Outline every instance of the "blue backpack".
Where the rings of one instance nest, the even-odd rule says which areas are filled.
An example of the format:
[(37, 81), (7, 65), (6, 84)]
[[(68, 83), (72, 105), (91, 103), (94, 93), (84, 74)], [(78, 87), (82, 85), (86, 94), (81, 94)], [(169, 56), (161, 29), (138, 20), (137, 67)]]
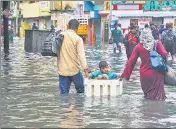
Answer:
[(166, 60), (156, 51), (157, 46), (157, 42), (159, 41), (155, 41), (154, 48), (154, 50), (152, 51), (150, 51), (150, 58), (152, 69), (154, 69), (161, 72), (168, 72), (168, 68), (166, 64)]

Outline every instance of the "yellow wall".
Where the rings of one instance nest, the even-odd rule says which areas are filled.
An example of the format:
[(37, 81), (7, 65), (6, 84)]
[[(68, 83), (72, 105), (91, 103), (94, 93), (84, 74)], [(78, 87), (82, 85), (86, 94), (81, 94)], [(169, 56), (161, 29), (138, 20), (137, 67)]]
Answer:
[(25, 35), (25, 30), (28, 29), (29, 29), (29, 24), (27, 22), (23, 22), (21, 23), (20, 32), (20, 37), (24, 37)]
[(22, 10), (23, 18), (30, 18), (35, 17), (46, 16), (50, 16), (50, 1), (39, 1), (41, 2), (31, 3), (26, 2), (22, 3)]
[(39, 16), (48, 16), (52, 15), (48, 12), (50, 12), (50, 1), (40, 1), (39, 4), (40, 10), (39, 8), (40, 13)]
[(27, 3), (22, 3), (22, 10), (23, 18), (30, 18), (35, 17), (39, 17), (40, 13), (39, 12), (39, 2), (35, 3), (29, 3), (31, 4)]
[[(66, 6), (69, 6), (73, 9), (77, 8), (77, 6), (78, 2), (76, 1), (62, 1), (62, 10), (64, 10)], [(61, 1), (54, 1), (54, 5), (55, 9), (60, 10), (61, 10)]]

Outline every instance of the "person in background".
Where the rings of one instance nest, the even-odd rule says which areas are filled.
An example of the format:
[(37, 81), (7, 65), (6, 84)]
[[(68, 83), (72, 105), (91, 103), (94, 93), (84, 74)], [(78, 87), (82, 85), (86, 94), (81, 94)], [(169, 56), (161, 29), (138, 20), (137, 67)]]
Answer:
[(44, 24), (44, 30), (47, 30), (47, 26), (48, 25)]
[(150, 29), (150, 28), (148, 24), (145, 24), (144, 29)]
[[(169, 29), (168, 28), (169, 23), (166, 23), (166, 27), (165, 27), (163, 32), (165, 32)], [(162, 32), (161, 36), (163, 34)], [(161, 39), (161, 38), (160, 37), (160, 39)]]
[(13, 42), (14, 36), (14, 32), (13, 27), (12, 25), (9, 31), (9, 39), (12, 43)]
[[(140, 77), (141, 87), (143, 91), (144, 95), (144, 98), (154, 100), (162, 100), (166, 99), (164, 88), (164, 78), (165, 74), (151, 68), (151, 63), (149, 53), (151, 51), (153, 51), (155, 41), (150, 28), (147, 27), (146, 29), (145, 27), (141, 33), (140, 39), (140, 43), (135, 47), (132, 54), (127, 62), (124, 70), (120, 78), (124, 78), (128, 80), (130, 79), (130, 76), (137, 61), (137, 60), (139, 56), (141, 60), (140, 73)], [(167, 59), (167, 53), (162, 44), (158, 39), (156, 50), (162, 57)]]
[(130, 31), (130, 27), (129, 25), (128, 29), (126, 29), (124, 33), (124, 38)]
[(163, 44), (167, 52), (171, 54), (172, 60), (175, 60), (174, 54), (176, 53), (176, 34), (173, 30), (173, 23), (168, 23), (166, 27), (168, 29), (164, 31), (161, 36), (161, 41)]
[(165, 29), (163, 23), (162, 25), (160, 25), (159, 33), (161, 36), (162, 33)]
[(121, 24), (119, 22), (117, 25), (119, 30), (123, 31), (121, 29)]
[[(74, 19), (71, 19), (68, 24), (68, 31), (67, 29), (64, 33), (64, 38), (61, 49), (60, 48), (60, 53), (58, 57), (58, 64), (59, 82), (59, 86), (60, 94), (68, 94), (70, 89), (71, 83), (73, 82), (75, 86), (77, 93), (84, 93), (84, 80), (81, 71), (84, 71), (86, 79), (87, 78), (89, 78), (88, 68), (85, 55), (83, 40), (82, 39), (76, 32), (78, 28), (79, 24), (78, 20)], [(81, 68), (82, 66), (82, 70)]]
[(139, 38), (137, 34), (136, 27), (135, 26), (131, 26), (130, 28), (130, 32), (126, 35), (123, 42), (126, 48), (126, 53), (128, 60), (131, 55), (134, 48), (139, 42)]
[[(112, 34), (113, 42), (116, 43), (117, 49), (118, 47), (120, 54), (121, 52), (121, 48), (120, 43), (122, 35), (122, 33), (121, 29), (117, 29), (119, 28), (119, 25), (116, 23), (114, 24), (115, 28), (112, 32)], [(116, 48), (114, 48), (114, 53), (116, 53)]]
[(57, 23), (54, 28), (56, 32), (58, 30), (57, 25)]
[(36, 23), (33, 23), (32, 26), (32, 30), (38, 30), (38, 26), (37, 28)]
[(55, 32), (55, 28), (52, 24), (51, 29), (52, 30), (50, 31)]
[(139, 37), (141, 33), (141, 31), (139, 27), (140, 26), (136, 26), (136, 31), (138, 32), (136, 32), (138, 36)]
[(108, 80), (117, 79), (118, 77), (118, 75), (117, 74), (110, 71), (110, 67), (106, 61), (101, 61), (99, 64), (99, 70), (91, 73), (90, 76), (91, 79), (93, 79), (104, 80), (102, 79)]
[(130, 23), (130, 27), (133, 26), (135, 26), (134, 23)]
[(122, 43), (124, 35), (123, 37), (123, 31), (120, 23), (118, 23), (118, 29), (121, 30), (122, 36), (120, 38), (120, 42)]
[(151, 23), (150, 25), (151, 31), (152, 29), (152, 34), (155, 40), (158, 40), (159, 38), (159, 32), (155, 25)]

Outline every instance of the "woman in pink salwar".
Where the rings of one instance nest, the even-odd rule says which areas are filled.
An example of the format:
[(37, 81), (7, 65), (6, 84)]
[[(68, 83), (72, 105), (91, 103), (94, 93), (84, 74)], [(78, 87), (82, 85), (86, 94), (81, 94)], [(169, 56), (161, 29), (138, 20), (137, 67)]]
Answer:
[[(129, 80), (130, 76), (138, 58), (139, 57), (141, 58), (140, 75), (140, 77), (141, 87), (144, 93), (144, 97), (147, 99), (158, 100), (163, 100), (166, 98), (164, 88), (164, 73), (159, 72), (151, 68), (151, 64), (150, 60), (149, 51), (152, 51), (154, 47), (154, 39), (151, 32), (150, 28), (145, 28), (142, 32), (140, 38), (140, 42), (134, 49), (130, 58), (129, 59), (123, 72), (121, 75), (121, 77), (126, 79)], [(156, 49), (159, 54), (167, 59), (167, 53), (162, 44), (160, 41), (157, 41), (157, 49)]]

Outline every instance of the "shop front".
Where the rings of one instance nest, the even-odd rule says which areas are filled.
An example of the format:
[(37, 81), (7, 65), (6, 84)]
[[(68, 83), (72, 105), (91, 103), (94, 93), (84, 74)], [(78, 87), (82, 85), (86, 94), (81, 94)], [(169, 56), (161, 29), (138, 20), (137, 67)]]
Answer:
[(119, 18), (119, 22), (122, 24), (122, 28), (123, 30), (127, 29), (130, 24), (131, 23), (132, 23), (139, 26), (140, 28), (144, 28), (145, 23), (146, 24), (148, 24), (151, 22), (156, 25), (158, 26), (162, 24), (164, 24), (164, 25), (169, 22), (171, 22), (176, 26), (175, 20), (176, 18), (176, 3), (169, 1), (160, 1), (162, 2), (154, 1), (148, 1), (144, 3), (146, 4), (115, 4), (111, 5), (113, 6), (112, 14), (117, 16)]
[(89, 15), (90, 17), (88, 25), (88, 31), (89, 29), (88, 36), (88, 43), (89, 41), (91, 45), (93, 45), (97, 42), (100, 42), (101, 40), (101, 18), (99, 14), (98, 15), (98, 10), (93, 10), (95, 11), (90, 11), (90, 15)]
[(143, 12), (142, 10), (140, 11), (131, 10), (127, 11), (114, 11), (113, 9), (113, 15), (116, 15), (120, 21), (118, 22), (122, 24), (122, 28), (123, 30), (127, 29), (130, 24), (131, 23), (132, 23), (139, 26), (140, 28), (144, 28), (144, 27), (145, 24), (149, 24), (151, 22), (158, 26), (162, 24), (164, 24), (164, 25), (169, 22), (171, 22), (176, 26), (175, 20), (176, 18), (176, 11), (168, 12), (164, 11), (150, 12)]

